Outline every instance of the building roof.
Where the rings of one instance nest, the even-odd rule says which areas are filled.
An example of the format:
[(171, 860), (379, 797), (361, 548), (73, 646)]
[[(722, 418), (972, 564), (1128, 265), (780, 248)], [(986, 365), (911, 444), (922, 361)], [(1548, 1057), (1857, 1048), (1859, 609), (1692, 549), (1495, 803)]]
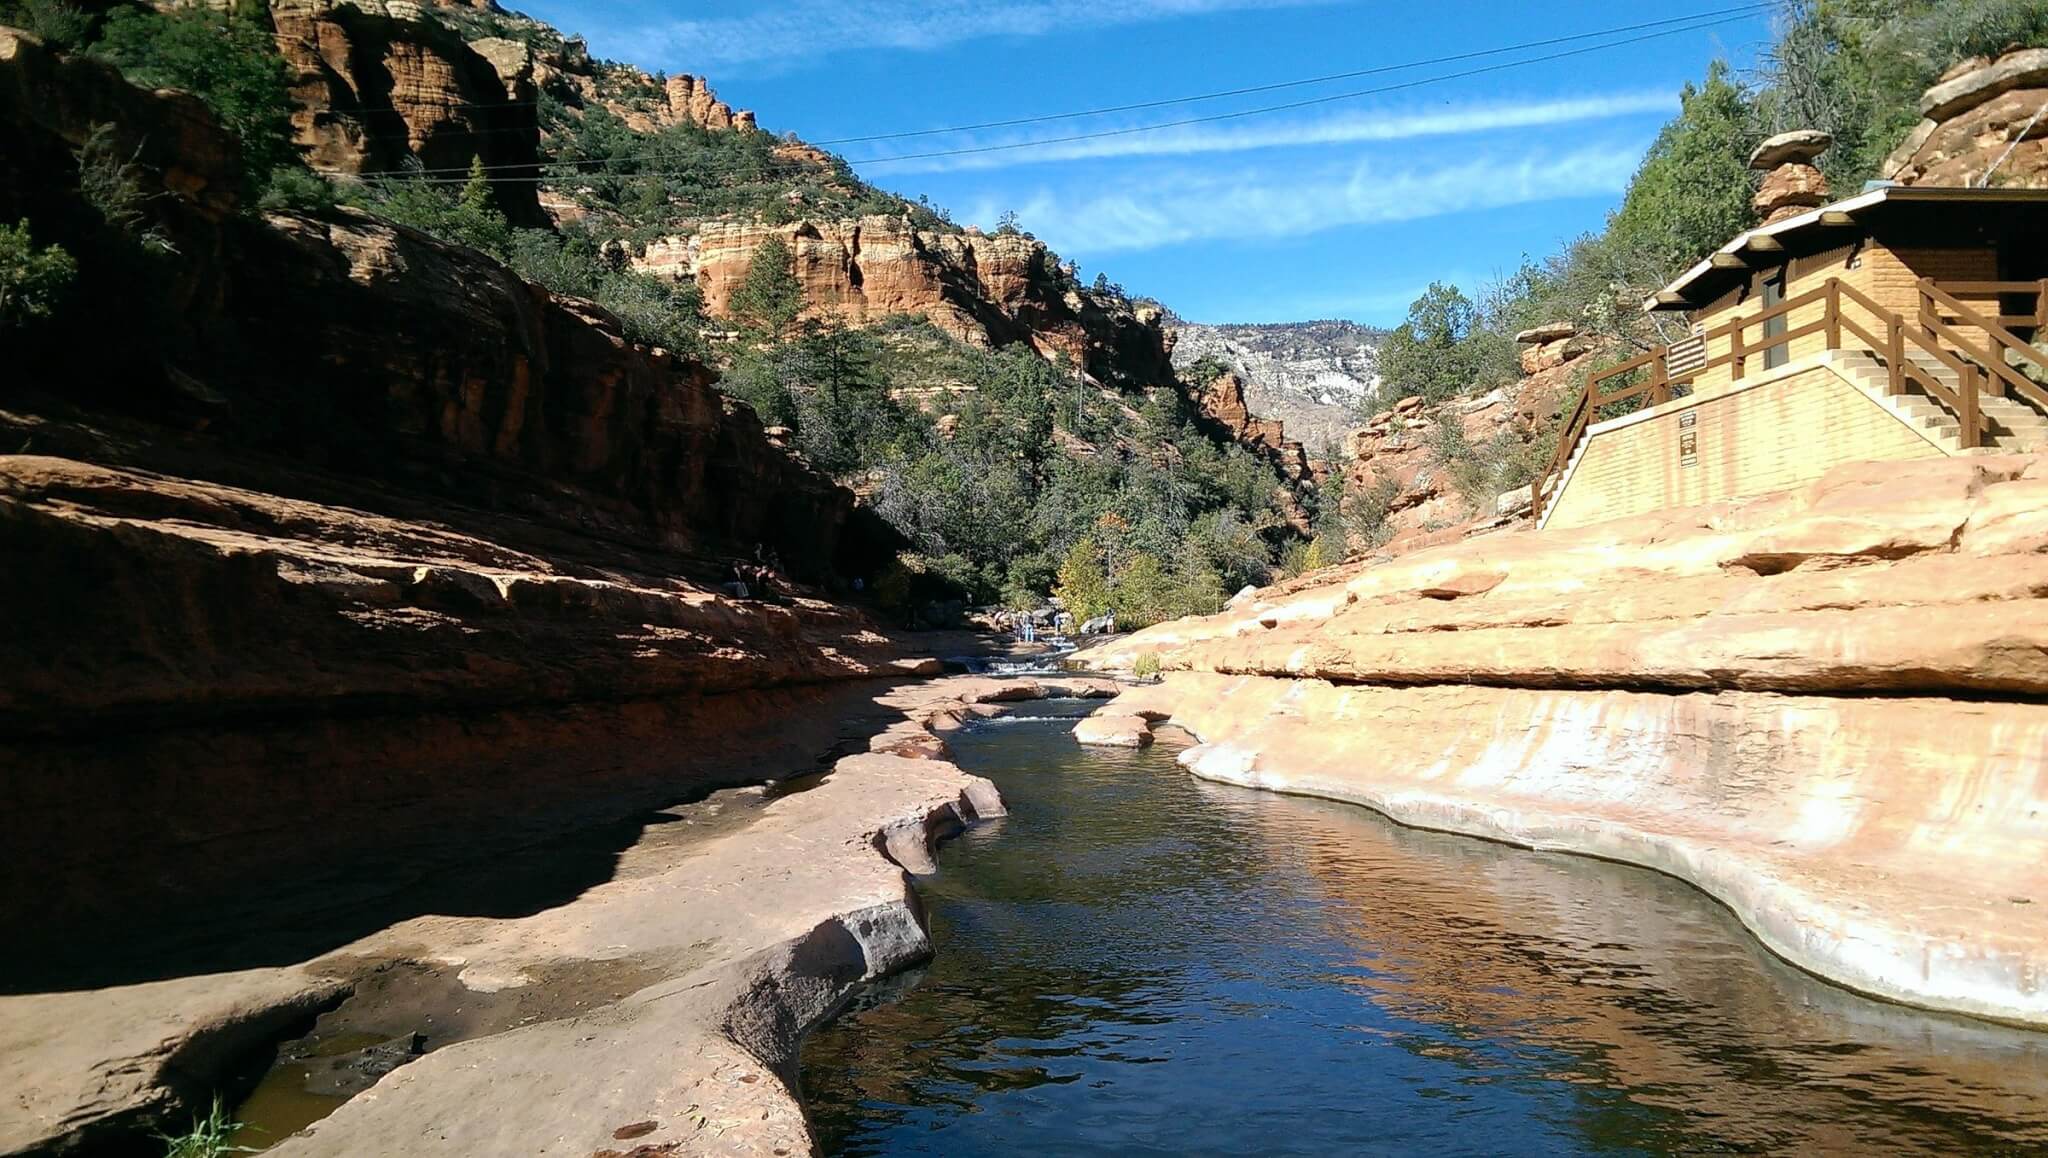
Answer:
[(1960, 237), (1981, 235), (2018, 213), (2025, 216), (2032, 230), (2048, 231), (2048, 189), (1939, 187), (1886, 185), (1772, 224), (1745, 231), (1645, 301), (1645, 311), (1698, 309), (1747, 280), (1753, 270), (1782, 262), (1789, 254), (1824, 251), (1863, 235), (1880, 222), (1909, 219), (1919, 226), (1943, 229)]

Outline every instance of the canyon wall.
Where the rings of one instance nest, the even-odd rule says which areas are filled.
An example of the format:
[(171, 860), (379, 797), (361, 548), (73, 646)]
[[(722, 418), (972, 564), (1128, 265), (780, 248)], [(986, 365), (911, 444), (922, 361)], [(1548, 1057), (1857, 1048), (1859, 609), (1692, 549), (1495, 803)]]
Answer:
[[(536, 60), (528, 44), (507, 38), (485, 39), (474, 45), (412, 3), (347, 0), (273, 0), (268, 6), (278, 49), (290, 70), (294, 139), (315, 169), (346, 174), (395, 173), (411, 162), (442, 176), (459, 175), (475, 158), (497, 177), (534, 177), (539, 172)], [(532, 182), (509, 181), (491, 186), (493, 197), (515, 225), (539, 226), (545, 222)]]
[(1513, 531), (1316, 574), (1262, 592), (1220, 615), (1162, 624), (1085, 655), (1099, 669), (1157, 657), (1164, 681), (1120, 696), (1093, 728), (1138, 743), (1147, 721), (1170, 717), (1204, 741), (1184, 759), (1197, 776), (1359, 802), (1407, 823), (1642, 864), (1689, 880), (1730, 906), (1767, 945), (1796, 964), (1858, 990), (1923, 1006), (2048, 1026), (2048, 875), (2038, 855), (2048, 816), (2048, 458), (1973, 458), (1844, 466), (1802, 491), (1555, 532)]
[[(59, 57), (28, 36), (0, 31), (0, 219), (26, 218), (79, 259), (79, 309), (13, 338), (1, 411), (0, 596), (20, 611), (0, 648), (0, 841), (38, 873), (38, 888), (9, 892), (0, 911), (24, 948), (10, 970), (77, 958), (83, 945), (283, 889), (340, 866), (370, 894), (440, 856), (532, 834), (645, 794), (684, 791), (710, 755), (775, 732), (807, 686), (900, 671), (904, 645), (828, 596), (892, 556), (901, 542), (840, 488), (768, 442), (751, 411), (720, 396), (703, 366), (627, 342), (601, 309), (528, 285), (482, 256), (343, 208), (321, 218), (239, 212), (234, 149), (196, 100), (137, 89), (96, 61)], [(141, 223), (116, 230), (80, 198), (73, 152), (97, 124), (112, 124), (145, 185)], [(730, 561), (772, 548), (785, 566), (772, 600), (729, 596)]]
[(723, 316), (756, 251), (772, 237), (788, 248), (807, 314), (859, 326), (900, 315), (920, 315), (954, 338), (986, 348), (1024, 341), (1046, 358), (1064, 357), (1108, 384), (1165, 385), (1175, 381), (1160, 311), (1078, 288), (1043, 243), (1023, 236), (918, 229), (900, 217), (872, 216), (856, 219), (797, 222), (778, 226), (738, 221), (707, 221), (695, 235), (656, 239), (632, 259), (636, 268), (677, 279), (693, 278), (703, 292), (707, 313)]
[(1267, 324), (1196, 324), (1169, 315), (1165, 323), (1174, 340), (1173, 360), (1183, 370), (1206, 357), (1220, 362), (1244, 379), (1246, 403), (1260, 417), (1284, 422), (1294, 438), (1317, 450), (1340, 443), (1356, 425), (1356, 409), (1380, 387), (1376, 355), (1385, 331), (1341, 320)]

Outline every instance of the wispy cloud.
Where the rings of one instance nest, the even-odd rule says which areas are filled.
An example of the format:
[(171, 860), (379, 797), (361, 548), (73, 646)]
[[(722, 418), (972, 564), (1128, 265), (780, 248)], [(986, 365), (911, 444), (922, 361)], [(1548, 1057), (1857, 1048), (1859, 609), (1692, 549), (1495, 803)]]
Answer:
[[(1548, 126), (1675, 110), (1679, 103), (1675, 91), (1656, 90), (1534, 101), (1493, 102), (1418, 112), (1356, 111), (1317, 119), (1216, 128), (1194, 126), (1024, 148), (940, 157), (914, 157), (919, 147), (907, 146), (896, 153), (914, 155), (901, 161), (885, 156), (864, 159), (863, 163), (884, 166), (887, 175), (996, 168), (1119, 157), (1192, 155), (1285, 147), (1381, 142)], [(1028, 136), (949, 141), (953, 148), (996, 146), (1028, 141)]]
[(1141, 23), (1216, 12), (1321, 5), (1337, 0), (926, 0), (790, 0), (765, 10), (742, 15), (678, 20), (639, 30), (636, 39), (656, 56), (683, 62), (681, 67), (711, 71), (747, 63), (801, 61), (839, 52), (879, 49), (930, 50), (969, 40), (997, 37), (1034, 37), (1065, 30)]
[[(1039, 193), (1016, 206), (1023, 223), (1065, 255), (1080, 256), (1150, 249), (1199, 240), (1242, 240), (1300, 236), (1346, 226), (1388, 223), (1531, 202), (1619, 192), (1635, 169), (1646, 144), (1590, 146), (1567, 152), (1530, 152), (1517, 157), (1484, 155), (1442, 167), (1393, 169), (1367, 161), (1346, 170), (1275, 172), (1223, 177), (1191, 173), (1171, 179), (1148, 176), (1143, 187), (1070, 199), (1054, 193)], [(1002, 207), (988, 204), (977, 207), (972, 218), (991, 222)]]

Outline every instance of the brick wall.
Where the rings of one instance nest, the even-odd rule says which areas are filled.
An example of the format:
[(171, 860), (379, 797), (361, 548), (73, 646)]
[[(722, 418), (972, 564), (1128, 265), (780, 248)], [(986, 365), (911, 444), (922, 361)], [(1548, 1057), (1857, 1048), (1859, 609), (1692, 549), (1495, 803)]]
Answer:
[[(1825, 367), (1812, 367), (1766, 383), (1685, 404), (1671, 404), (1652, 417), (1593, 435), (1545, 525), (1565, 529), (1654, 510), (1760, 494), (1802, 485), (1844, 462), (1937, 457), (1944, 452)], [(1681, 462), (1682, 436), (1692, 434), (1691, 464)]]

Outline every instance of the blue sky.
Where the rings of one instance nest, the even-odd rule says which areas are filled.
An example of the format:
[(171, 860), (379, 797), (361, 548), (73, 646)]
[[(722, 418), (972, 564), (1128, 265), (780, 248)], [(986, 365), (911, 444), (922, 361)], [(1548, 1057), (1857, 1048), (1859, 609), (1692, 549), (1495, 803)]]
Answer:
[[(1679, 94), (1718, 55), (1747, 69), (1768, 37), (1768, 15), (1752, 12), (1710, 28), (1547, 62), (1279, 112), (1057, 145), (893, 162), (884, 158), (1176, 121), (1399, 84), (1515, 59), (1499, 56), (1220, 100), (1006, 129), (832, 145), (878, 186), (947, 206), (957, 221), (991, 226), (1005, 209), (1064, 255), (1198, 321), (1279, 321), (1332, 316), (1390, 325), (1433, 278), (1471, 287), (1600, 224)], [(733, 107), (756, 110), (762, 127), (819, 142), (1127, 104), (1404, 63), (1735, 7), (1741, 0), (1670, 2), (1454, 0), (777, 0), (729, 2), (510, 0), (567, 32), (587, 36), (594, 53), (656, 70), (702, 74)], [(1583, 41), (1517, 54), (1540, 55), (1583, 47)]]

